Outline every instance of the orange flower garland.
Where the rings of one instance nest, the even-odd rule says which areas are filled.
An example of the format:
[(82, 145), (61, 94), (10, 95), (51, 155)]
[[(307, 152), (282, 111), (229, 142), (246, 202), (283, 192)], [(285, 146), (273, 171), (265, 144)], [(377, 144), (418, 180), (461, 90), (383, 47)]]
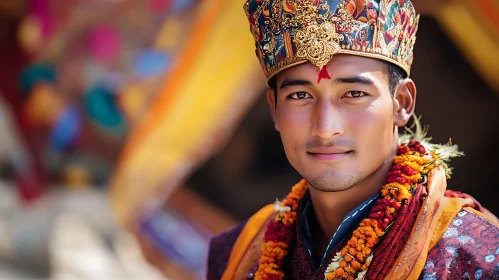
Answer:
[[(331, 261), (325, 272), (325, 279), (346, 279), (359, 280), (364, 278), (373, 257), (372, 252), (382, 236), (389, 230), (389, 226), (396, 218), (403, 202), (410, 199), (415, 188), (426, 174), (440, 162), (435, 152), (427, 153), (424, 147), (418, 142), (412, 140), (405, 144), (401, 144), (397, 150), (397, 155), (393, 159), (394, 164), (387, 176), (387, 181), (381, 190), (381, 197), (377, 200), (367, 216), (353, 232), (345, 247), (341, 249)], [(284, 279), (283, 265), (288, 252), (288, 247), (294, 235), (294, 226), (297, 215), (296, 211), (300, 200), (306, 192), (308, 186), (306, 180), (302, 180), (293, 187), (291, 192), (282, 203), (276, 203), (277, 215), (273, 221), (269, 223), (265, 236), (258, 268), (253, 278), (259, 280)]]
[(270, 222), (265, 233), (264, 241), (258, 269), (255, 273), (254, 278), (256, 280), (284, 279), (283, 265), (288, 252), (288, 247), (294, 234), (294, 224), (296, 220), (296, 212), (299, 202), (307, 190), (307, 182), (302, 180), (292, 188), (292, 190), (285, 199), (280, 203), (276, 201), (276, 210), (278, 213), (272, 222)]
[(345, 247), (335, 256), (325, 272), (325, 279), (347, 279), (352, 280), (363, 279), (372, 258), (372, 252), (379, 240), (387, 231), (389, 226), (396, 218), (404, 200), (408, 200), (411, 198), (415, 188), (423, 177), (433, 168), (433, 163), (438, 159), (434, 153), (431, 155), (427, 154), (425, 148), (418, 142), (412, 140), (407, 144), (403, 144), (398, 147), (397, 154), (394, 158), (394, 164), (387, 176), (387, 183), (382, 187), (381, 194), (381, 198), (377, 200), (366, 218), (362, 220), (358, 228), (354, 230), (353, 234)]

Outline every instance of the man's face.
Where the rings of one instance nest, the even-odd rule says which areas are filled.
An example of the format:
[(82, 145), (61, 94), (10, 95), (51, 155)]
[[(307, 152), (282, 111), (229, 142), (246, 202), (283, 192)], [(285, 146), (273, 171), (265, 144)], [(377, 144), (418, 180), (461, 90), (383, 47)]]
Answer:
[(386, 64), (379, 60), (348, 55), (339, 55), (334, 57), (326, 67), (327, 73), (320, 73), (317, 67), (309, 63), (296, 66), (283, 71), (277, 76), (276, 83), (278, 91), (275, 109), (275, 122), (282, 139), (286, 155), (291, 164), (314, 188), (324, 191), (343, 191), (355, 185), (375, 172), (387, 160), (391, 160), (390, 155), (395, 146), (394, 127), (394, 103), (390, 91)]

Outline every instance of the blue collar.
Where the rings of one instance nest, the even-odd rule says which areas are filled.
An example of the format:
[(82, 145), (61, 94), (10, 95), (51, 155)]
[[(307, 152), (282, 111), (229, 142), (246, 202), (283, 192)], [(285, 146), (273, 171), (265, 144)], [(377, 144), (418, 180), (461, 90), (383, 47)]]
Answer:
[[(321, 259), (321, 265), (325, 262), (333, 247), (339, 242), (345, 238), (347, 234), (351, 233), (354, 227), (360, 223), (361, 219), (365, 217), (380, 194), (378, 193), (368, 199), (351, 211), (345, 216), (335, 232), (332, 236), (325, 252)], [(309, 193), (307, 193), (303, 198), (301, 204), (301, 214), (299, 218), (303, 219), (302, 226), (299, 231), (303, 234), (303, 239), (310, 257), (315, 260), (313, 252), (312, 242), (312, 236), (310, 230), (309, 218), (313, 218), (313, 222), (317, 223), (313, 209)]]

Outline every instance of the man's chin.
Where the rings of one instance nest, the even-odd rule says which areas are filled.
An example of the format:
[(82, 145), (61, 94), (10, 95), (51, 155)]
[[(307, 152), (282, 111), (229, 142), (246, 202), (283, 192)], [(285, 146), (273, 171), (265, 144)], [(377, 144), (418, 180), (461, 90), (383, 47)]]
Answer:
[(308, 183), (315, 189), (320, 191), (327, 192), (338, 192), (347, 190), (351, 188), (356, 185), (359, 181), (356, 176), (350, 175), (351, 176), (345, 175), (340, 175), (338, 174), (333, 176), (329, 175), (330, 176), (324, 176), (316, 177), (312, 179), (310, 178), (306, 178)]

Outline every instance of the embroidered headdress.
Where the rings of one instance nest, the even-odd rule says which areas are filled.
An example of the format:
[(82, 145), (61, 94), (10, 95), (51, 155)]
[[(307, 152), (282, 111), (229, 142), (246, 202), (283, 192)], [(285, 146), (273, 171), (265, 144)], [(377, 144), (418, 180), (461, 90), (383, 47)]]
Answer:
[(306, 62), (310, 62), (321, 69), (337, 54), (347, 54), (380, 59), (387, 61), (399, 66), (409, 75), (413, 57), (413, 50), (419, 18), (410, 0), (247, 0), (244, 6), (256, 44), (256, 53), (268, 81), (282, 70)]

